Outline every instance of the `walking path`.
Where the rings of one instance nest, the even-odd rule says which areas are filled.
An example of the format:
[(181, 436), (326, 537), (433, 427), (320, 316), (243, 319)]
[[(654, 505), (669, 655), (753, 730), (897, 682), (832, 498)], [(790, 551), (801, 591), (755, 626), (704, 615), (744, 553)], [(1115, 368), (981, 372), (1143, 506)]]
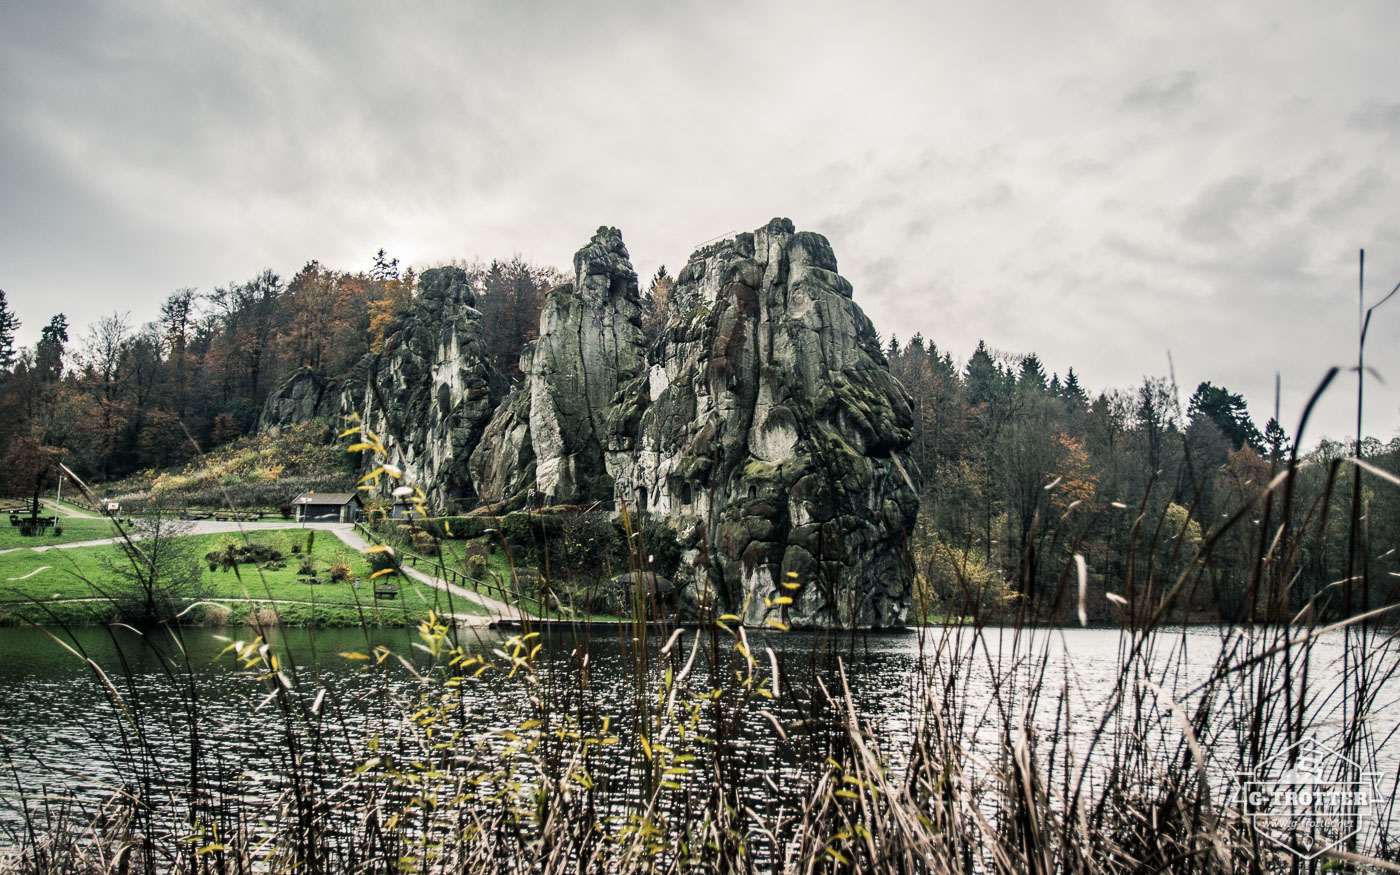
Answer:
[[(520, 613), (517, 608), (501, 601), (427, 574), (404, 564), (400, 569), (403, 574), (430, 586), (476, 603), (490, 611), (495, 615), (494, 619), (520, 619)], [(363, 551), (371, 546), (351, 524), (338, 524), (322, 524), (334, 533), (342, 542), (359, 551)]]
[[(300, 523), (289, 521), (263, 522), (248, 522), (204, 520), (182, 523), (189, 526), (187, 533), (195, 535), (278, 529), (308, 529), (328, 531), (348, 546), (358, 551), (363, 551), (371, 546), (350, 523)], [(516, 607), (409, 567), (403, 565), (401, 572), (417, 581), (478, 605), (491, 612), (493, 616), (459, 615), (457, 619), (465, 624), (487, 624), (499, 619), (520, 620), (520, 612)], [(119, 537), (86, 541), (30, 547), (19, 547), (0, 550), (0, 554), (29, 549), (39, 554), (48, 551), (117, 544)], [(133, 540), (140, 540), (139, 535), (132, 535)]]
[[(66, 504), (60, 504), (59, 509), (60, 515), (66, 518), (89, 519), (100, 519), (99, 515), (84, 511)], [(48, 499), (41, 499), (43, 506), (50, 511), (54, 511), (55, 501)]]

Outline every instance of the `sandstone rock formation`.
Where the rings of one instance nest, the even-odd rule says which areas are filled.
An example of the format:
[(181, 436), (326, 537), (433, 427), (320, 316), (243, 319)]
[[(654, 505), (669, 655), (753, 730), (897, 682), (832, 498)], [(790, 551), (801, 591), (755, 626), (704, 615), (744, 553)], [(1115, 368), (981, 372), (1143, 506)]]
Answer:
[(366, 356), (336, 388), (307, 368), (292, 374), (265, 405), (263, 427), (358, 412), (367, 430), (379, 435), (408, 482), (422, 487), (437, 510), (461, 511), (484, 501), (508, 506), (579, 504), (640, 510), (678, 530), (684, 551), (671, 596), (693, 617), (734, 611), (755, 626), (774, 619), (792, 626), (889, 627), (903, 622), (909, 605), (912, 576), (904, 549), (917, 512), (917, 471), (900, 457), (910, 442), (909, 398), (890, 374), (872, 325), (855, 302), (826, 239), (777, 218), (763, 228), (715, 243), (696, 252), (675, 280), (667, 325), (650, 351), (644, 346), (638, 280), (618, 230), (603, 226), (574, 257), (574, 279), (549, 291), (541, 315), (539, 338), (521, 353), (523, 382), (509, 394), (484, 357), (481, 319), (465, 272), (453, 267), (423, 271), (412, 306), (387, 332), (383, 351)]
[(904, 622), (913, 577), (902, 557), (917, 511), (916, 473), (898, 455), (909, 446), (912, 418), (907, 394), (890, 374), (871, 323), (852, 299), (852, 286), (837, 273), (836, 259), (824, 236), (795, 231), (790, 221), (776, 218), (764, 228), (716, 243), (695, 253), (677, 278), (670, 303), (672, 316), (645, 372), (622, 390), (612, 411), (607, 437), (607, 466), (618, 502), (675, 519), (689, 548), (678, 579), (698, 606), (738, 612), (754, 626), (772, 619), (794, 626), (888, 627)]
[(387, 333), (383, 349), (364, 358), (344, 383), (338, 405), (342, 412), (358, 412), (365, 429), (381, 437), (390, 456), (389, 461), (403, 469), (406, 481), (422, 487), (435, 507), (473, 507), (477, 497), (465, 465), (506, 389), (502, 380), (487, 363), (482, 338), (481, 314), (474, 308), (475, 296), (464, 271), (454, 266), (426, 270), (420, 275), (418, 290), (409, 309)]
[(333, 390), (325, 376), (312, 368), (303, 366), (287, 376), (265, 402), (258, 424), (259, 431), (269, 431), (307, 420), (318, 418), (331, 420), (340, 414), (338, 393)]
[(520, 362), (525, 381), (498, 410), (471, 459), (471, 473), (482, 499), (519, 504), (533, 491), (540, 504), (570, 504), (612, 499), (612, 483), (605, 468), (604, 451), (608, 416), (619, 388), (642, 372), (645, 364), (637, 277), (617, 228), (600, 227), (593, 239), (574, 255), (574, 280), (551, 289), (542, 310), (538, 339), (524, 350)]

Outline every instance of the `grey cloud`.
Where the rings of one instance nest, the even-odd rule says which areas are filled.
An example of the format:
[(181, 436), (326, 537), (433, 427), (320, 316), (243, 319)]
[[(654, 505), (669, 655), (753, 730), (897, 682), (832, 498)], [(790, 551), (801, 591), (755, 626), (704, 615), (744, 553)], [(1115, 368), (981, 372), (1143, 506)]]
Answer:
[(1124, 96), (1121, 102), (1124, 109), (1163, 112), (1177, 110), (1192, 103), (1196, 97), (1196, 90), (1199, 78), (1196, 72), (1183, 71), (1168, 75), (1152, 77), (1141, 82)]
[(1191, 200), (1182, 213), (1179, 228), (1183, 236), (1196, 243), (1215, 245), (1238, 242), (1258, 223), (1287, 212), (1295, 201), (1296, 182), (1290, 179), (1266, 181), (1255, 175), (1236, 175), (1210, 185)]
[(1388, 134), (1392, 136), (1400, 136), (1400, 101), (1394, 102), (1370, 99), (1354, 112), (1349, 120), (1352, 127), (1358, 130)]
[[(1300, 342), (1310, 324), (1239, 343), (1224, 334), (1204, 340), (1174, 313), (1199, 309), (1201, 322), (1247, 324), (1259, 307), (1317, 306), (1316, 289), (1350, 269), (1331, 254), (1395, 239), (1388, 150), (1400, 118), (1390, 87), (1400, 69), (1385, 28), (1329, 30), (1324, 8), (1299, 4), (1267, 40), (1239, 40), (1256, 22), (1216, 3), (1184, 16), (1155, 16), (1090, 0), (1031, 12), (1011, 1), (969, 6), (721, 1), (693, 8), (635, 0), (572, 4), (533, 0), (460, 4), (343, 2), (187, 4), (172, 0), (6, 3), (0, 52), (0, 283), (30, 329), (60, 300), (78, 327), (119, 299), (142, 322), (170, 290), (250, 276), (266, 265), (288, 276), (309, 257), (337, 267), (358, 268), (380, 244), (414, 262), (512, 254), (561, 265), (601, 222), (620, 226), (644, 276), (662, 260), (675, 271), (698, 241), (782, 215), (831, 238), (846, 275), (881, 332), (924, 335), (965, 357), (981, 336), (994, 346), (1037, 353), (1061, 373), (1072, 364), (1090, 385), (1125, 385), (1157, 365), (1168, 346), (1233, 388), (1271, 357), (1312, 368), (1320, 355)], [(1357, 14), (1387, 15), (1384, 0), (1358, 0)], [(1343, 125), (1384, 136), (1334, 136)]]

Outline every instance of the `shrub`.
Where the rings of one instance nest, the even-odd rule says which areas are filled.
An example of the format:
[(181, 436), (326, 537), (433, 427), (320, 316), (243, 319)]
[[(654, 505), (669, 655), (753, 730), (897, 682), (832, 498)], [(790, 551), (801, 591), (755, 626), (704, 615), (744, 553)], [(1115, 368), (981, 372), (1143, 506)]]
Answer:
[(430, 533), (423, 531), (418, 531), (411, 534), (410, 544), (412, 551), (424, 556), (436, 556), (440, 551), (436, 540)]
[(366, 558), (372, 572), (387, 571), (398, 572), (400, 565), (400, 559), (397, 551), (387, 549), (367, 553)]
[(422, 521), (422, 527), (438, 538), (456, 540), (470, 540), (480, 537), (489, 530), (499, 530), (501, 523), (499, 517), (484, 515), (467, 515), (465, 516), (445, 516)]
[(480, 555), (471, 555), (466, 558), (465, 568), (466, 574), (474, 580), (484, 580), (487, 575), (487, 562), (484, 556)]
[(673, 577), (680, 565), (683, 548), (679, 541), (679, 537), (674, 527), (667, 523), (660, 523), (646, 527), (643, 531), (643, 542), (651, 561), (643, 563), (643, 567), (655, 571), (665, 577)]
[(916, 609), (924, 614), (924, 619), (930, 619), (937, 614), (950, 614), (954, 616), (999, 616), (1012, 608), (1015, 596), (1010, 584), (994, 565), (987, 564), (978, 550), (955, 547), (935, 537), (923, 565), (923, 573), (916, 576), (915, 593)]
[(343, 562), (337, 562), (330, 565), (329, 574), (331, 580), (338, 582), (347, 582), (352, 579), (353, 574), (350, 566)]

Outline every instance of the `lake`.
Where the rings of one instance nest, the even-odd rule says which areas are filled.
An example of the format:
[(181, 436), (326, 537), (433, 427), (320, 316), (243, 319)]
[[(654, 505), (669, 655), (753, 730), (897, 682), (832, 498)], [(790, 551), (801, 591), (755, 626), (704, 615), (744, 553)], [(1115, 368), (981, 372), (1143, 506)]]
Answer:
[[(1119, 668), (1136, 641), (1114, 629), (1069, 629), (1018, 635), (1012, 630), (935, 629), (901, 634), (745, 633), (743, 639), (722, 633), (687, 631), (664, 656), (660, 640), (637, 643), (629, 631), (595, 634), (587, 642), (565, 632), (529, 640), (522, 654), (539, 644), (534, 671), (510, 671), (513, 643), (503, 633), (461, 629), (463, 644), (495, 665), (475, 678), (470, 664), (451, 688), (419, 679), (434, 664), (414, 629), (273, 630), (268, 641), (280, 682), (268, 663), (243, 667), (223, 634), (252, 638), (252, 630), (186, 629), (178, 640), (167, 633), (142, 636), (125, 629), (77, 629), (54, 638), (39, 629), (0, 627), (0, 735), (6, 756), (0, 822), (14, 829), (26, 802), (76, 800), (90, 805), (122, 788), (157, 787), (151, 805), (182, 812), (196, 783), (205, 797), (256, 801), (287, 789), (287, 774), (307, 774), (329, 792), (365, 761), (414, 739), (415, 711), (449, 699), (456, 748), (501, 748), (526, 719), (546, 711), (553, 727), (580, 729), (609, 714), (621, 743), (596, 779), (630, 784), (646, 780), (628, 750), (628, 734), (665, 705), (664, 677), (685, 674), (695, 690), (724, 689), (730, 717), (695, 719), (696, 731), (718, 736), (741, 784), (776, 804), (836, 747), (839, 728), (822, 687), (839, 701), (843, 671), (856, 712), (893, 771), (903, 768), (920, 728), (933, 713), (966, 740), (965, 756), (994, 763), (1004, 754), (1008, 729), (1059, 741), (1069, 755), (1044, 765), (1052, 786), (1122, 751), (1121, 714), (1100, 728), (1105, 707), (1120, 696), (1138, 710), (1155, 708), (1151, 755), (1169, 763), (1184, 750), (1170, 701), (1190, 713), (1209, 700), (1212, 717), (1200, 741), (1213, 778), (1226, 788), (1239, 760), (1239, 718), (1256, 710), (1282, 722), (1283, 689), (1309, 690), (1306, 724), (1321, 737), (1335, 737), (1339, 718), (1357, 703), (1331, 691), (1356, 661), (1343, 662), (1342, 633), (1322, 635), (1304, 666), (1298, 646), (1258, 660), (1277, 640), (1277, 629), (1246, 636), (1228, 629), (1192, 628), (1153, 635), (1125, 685)], [(1382, 677), (1374, 683), (1370, 740), (1356, 749), (1372, 752), (1387, 792), (1394, 787), (1400, 757), (1395, 740), (1400, 684)], [(1225, 641), (1240, 649), (1230, 664), (1252, 664), (1227, 691), (1195, 691), (1215, 670)], [(1394, 652), (1373, 646), (1365, 664), (1374, 671), (1395, 662)], [(778, 665), (778, 696), (771, 698), (773, 664)], [(750, 673), (756, 680), (745, 695), (739, 681)]]

